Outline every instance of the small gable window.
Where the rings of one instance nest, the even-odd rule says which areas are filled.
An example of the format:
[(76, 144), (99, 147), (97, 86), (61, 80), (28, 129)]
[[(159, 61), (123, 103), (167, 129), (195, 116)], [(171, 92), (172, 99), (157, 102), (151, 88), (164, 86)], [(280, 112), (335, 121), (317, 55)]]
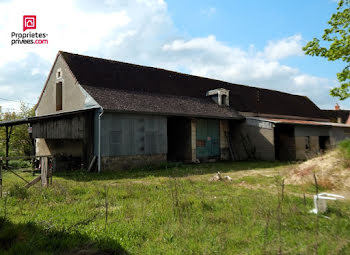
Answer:
[(62, 77), (62, 72), (61, 68), (59, 68), (56, 73), (56, 79), (61, 79)]
[(56, 111), (62, 110), (63, 94), (63, 86), (62, 82), (58, 82), (57, 84), (56, 82)]

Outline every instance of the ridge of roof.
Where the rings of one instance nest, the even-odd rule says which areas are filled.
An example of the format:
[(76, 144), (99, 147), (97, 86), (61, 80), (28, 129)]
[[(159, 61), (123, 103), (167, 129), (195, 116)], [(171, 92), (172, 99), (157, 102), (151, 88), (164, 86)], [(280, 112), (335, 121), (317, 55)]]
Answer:
[(344, 109), (334, 110), (336, 109), (320, 109), (323, 111), (338, 112), (350, 112), (350, 110)]
[(302, 97), (306, 98), (311, 101), (307, 96), (303, 95), (294, 94), (277, 90), (269, 89), (245, 84), (241, 84), (233, 83), (218, 79), (214, 78), (205, 77), (191, 74), (184, 73), (172, 70), (156, 67), (143, 65), (127, 62), (120, 61), (106, 58), (102, 58), (93, 56), (74, 53), (69, 52), (60, 50), (59, 53), (63, 55), (66, 54), (78, 56), (92, 59), (101, 60), (114, 63), (130, 65), (130, 66), (148, 69), (152, 70), (156, 70), (170, 72), (178, 75), (191, 77), (192, 78), (199, 79), (203, 79), (207, 80), (220, 82), (225, 83), (228, 85), (233, 85), (237, 86), (248, 87), (254, 89), (267, 91), (271, 91), (279, 93), (293, 96)]
[(208, 90), (219, 88), (224, 88), (230, 90), (230, 107), (240, 112), (263, 113), (296, 116), (300, 116), (310, 118), (324, 118), (323, 114), (318, 106), (311, 101), (308, 97), (269, 89), (237, 84), (215, 79), (187, 74), (149, 66), (146, 66), (107, 59), (61, 51), (59, 52), (80, 85), (84, 87), (86, 86), (110, 88), (116, 90), (141, 91), (165, 95), (186, 96), (200, 98), (205, 98)]

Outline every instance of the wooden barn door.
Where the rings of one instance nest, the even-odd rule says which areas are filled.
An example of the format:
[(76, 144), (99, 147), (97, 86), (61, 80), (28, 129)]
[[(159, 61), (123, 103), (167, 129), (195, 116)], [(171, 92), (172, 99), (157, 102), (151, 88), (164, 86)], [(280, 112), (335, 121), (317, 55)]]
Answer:
[(196, 127), (196, 153), (198, 159), (205, 159), (220, 158), (220, 150), (219, 127), (219, 120), (198, 119)]

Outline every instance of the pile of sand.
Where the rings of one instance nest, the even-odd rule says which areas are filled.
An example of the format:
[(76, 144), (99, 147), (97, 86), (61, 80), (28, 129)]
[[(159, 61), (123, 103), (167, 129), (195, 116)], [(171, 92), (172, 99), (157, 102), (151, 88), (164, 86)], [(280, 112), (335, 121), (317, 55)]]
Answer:
[(315, 173), (319, 184), (324, 187), (330, 189), (350, 189), (350, 169), (345, 159), (341, 155), (340, 150), (333, 150), (321, 156), (316, 157), (291, 168), (287, 169), (284, 174), (285, 176), (285, 183), (288, 184), (300, 185), (314, 183), (313, 173)]

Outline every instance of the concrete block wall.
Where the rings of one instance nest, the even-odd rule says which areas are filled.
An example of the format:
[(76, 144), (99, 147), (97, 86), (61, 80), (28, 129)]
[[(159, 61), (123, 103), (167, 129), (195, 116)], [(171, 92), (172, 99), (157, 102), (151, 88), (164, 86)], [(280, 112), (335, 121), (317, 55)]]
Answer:
[(303, 137), (305, 136), (301, 137), (295, 137), (296, 151), (296, 160), (306, 160), (310, 158), (314, 157), (318, 155), (320, 150), (319, 145), (319, 137), (317, 136), (310, 136), (310, 148), (308, 149), (306, 149), (306, 145), (307, 137)]
[(257, 159), (264, 160), (275, 160), (274, 134), (274, 130), (272, 126), (268, 127), (267, 124), (265, 128), (258, 125), (243, 123), (232, 122), (230, 125), (231, 133), (231, 137), (233, 148), (234, 154), (237, 160)]
[(120, 156), (116, 156), (110, 157), (104, 156), (102, 157), (102, 161), (101, 163), (103, 171), (112, 171), (125, 170), (134, 168), (142, 166), (152, 165), (156, 165), (167, 161), (167, 155), (165, 154), (154, 154), (152, 155), (142, 155)]
[[(296, 158), (296, 140), (294, 136), (289, 136), (285, 134), (279, 134), (279, 145), (274, 149), (279, 150), (276, 154), (278, 154), (277, 159), (285, 161), (295, 160)], [(276, 145), (276, 140), (275, 143)]]
[(336, 147), (338, 143), (347, 138), (348, 138), (345, 133), (343, 128), (333, 127), (330, 130), (330, 147), (332, 148)]
[(220, 159), (223, 160), (229, 160), (230, 158), (229, 146), (228, 142), (229, 132), (229, 124), (228, 120), (220, 120)]
[(197, 120), (193, 119), (191, 121), (191, 141), (192, 157), (192, 162), (196, 162), (197, 159), (196, 154), (196, 121)]

